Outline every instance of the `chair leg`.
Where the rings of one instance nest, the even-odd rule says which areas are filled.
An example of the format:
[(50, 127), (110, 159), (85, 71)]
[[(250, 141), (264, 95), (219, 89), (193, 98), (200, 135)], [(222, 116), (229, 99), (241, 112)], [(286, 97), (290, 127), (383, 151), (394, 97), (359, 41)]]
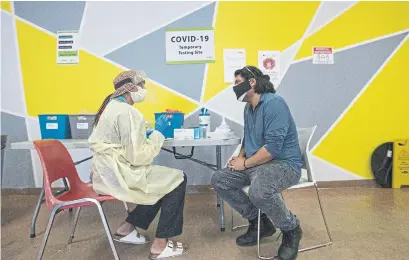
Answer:
[(329, 241), (332, 245), (332, 239), (328, 225), (325, 215), (322, 205), (321, 200), (319, 194), (318, 188), (316, 183), (314, 183), (315, 187), (318, 200), (319, 204), (323, 219), (326, 229), (328, 237), (329, 237)]
[(44, 194), (45, 192), (44, 187), (42, 187), (40, 195), (38, 199), (38, 201), (32, 219), (30, 230), (30, 238), (34, 238), (35, 236), (35, 229), (36, 221), (38, 217), (41, 206), (44, 200)]
[(258, 220), (257, 237), (257, 248), (258, 258), (261, 259), (265, 260), (274, 259), (275, 257), (276, 256), (269, 257), (261, 256), (260, 253), (260, 232), (261, 216), (261, 210), (258, 210)]
[[(329, 229), (326, 219), (323, 209), (319, 194), (318, 187), (316, 183), (314, 183), (315, 189), (317, 196), (318, 201), (322, 216), (327, 233), (327, 234), (329, 238), (329, 242), (305, 248), (299, 249), (299, 253), (316, 249), (328, 246), (332, 244), (332, 238)], [(281, 195), (284, 202), (284, 198), (282, 194)]]
[(231, 226), (231, 230), (234, 231), (240, 228), (247, 227), (248, 227), (248, 224), (241, 225), (237, 226), (234, 226), (234, 211), (232, 207), (231, 210), (231, 217), (232, 219), (231, 224), (232, 222)]
[(127, 210), (128, 215), (130, 212), (129, 208), (126, 202), (125, 201), (123, 202), (126, 212)]
[(81, 209), (81, 208), (80, 206), (77, 210), (74, 221), (74, 225), (71, 233), (69, 239), (68, 244), (71, 244), (74, 237), (75, 232), (79, 217)]
[(318, 188), (316, 183), (314, 183), (318, 201), (322, 216), (327, 233), (329, 240), (329, 242), (321, 244), (306, 248), (300, 249), (299, 252), (303, 252), (308, 251), (315, 249), (324, 247), (328, 246), (332, 244), (332, 238), (330, 232), (323, 209), (321, 201), (319, 194)]
[(45, 233), (44, 236), (43, 242), (38, 255), (37, 260), (41, 260), (43, 256), (44, 252), (48, 239), (50, 233), (55, 217), (56, 214), (60, 207), (61, 206), (56, 206), (51, 213), (48, 225)]
[(104, 228), (112, 250), (114, 255), (115, 260), (120, 260), (112, 238), (112, 236), (108, 223), (103, 210), (101, 204), (97, 202), (94, 202), (98, 208), (102, 222), (103, 222)]

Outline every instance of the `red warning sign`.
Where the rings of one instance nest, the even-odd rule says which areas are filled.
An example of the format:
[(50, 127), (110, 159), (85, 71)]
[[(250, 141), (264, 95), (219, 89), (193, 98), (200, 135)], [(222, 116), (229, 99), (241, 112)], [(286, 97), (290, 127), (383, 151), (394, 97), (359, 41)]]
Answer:
[(334, 60), (333, 49), (332, 47), (313, 47), (313, 64), (334, 64)]

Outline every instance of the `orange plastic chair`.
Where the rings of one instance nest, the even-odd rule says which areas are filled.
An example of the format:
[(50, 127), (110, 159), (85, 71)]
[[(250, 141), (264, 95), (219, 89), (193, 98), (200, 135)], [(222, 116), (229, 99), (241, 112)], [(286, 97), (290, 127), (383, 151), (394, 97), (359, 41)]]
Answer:
[[(74, 236), (76, 226), (78, 221), (80, 210), (82, 207), (97, 206), (111, 247), (116, 260), (120, 260), (114, 244), (108, 223), (101, 205), (102, 201), (117, 200), (111, 196), (100, 196), (93, 190), (92, 185), (82, 182), (79, 177), (73, 161), (69, 153), (65, 147), (60, 141), (54, 140), (40, 140), (33, 143), (40, 158), (44, 173), (44, 184), (46, 205), (51, 212), (51, 214), (44, 238), (37, 260), (41, 260), (44, 253), (45, 248), (56, 214), (64, 209), (78, 208), (75, 218), (73, 229), (68, 243), (71, 243)], [(52, 183), (63, 178), (67, 178), (69, 185), (69, 189), (66, 193), (56, 196), (52, 193)]]

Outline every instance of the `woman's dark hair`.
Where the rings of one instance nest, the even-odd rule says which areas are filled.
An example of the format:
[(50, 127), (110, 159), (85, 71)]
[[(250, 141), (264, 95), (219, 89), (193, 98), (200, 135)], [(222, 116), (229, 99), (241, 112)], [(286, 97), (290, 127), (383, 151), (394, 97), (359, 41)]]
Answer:
[(252, 66), (247, 66), (243, 68), (235, 71), (234, 76), (235, 74), (235, 77), (239, 75), (245, 79), (245, 80), (249, 80), (253, 78), (256, 80), (256, 85), (254, 89), (257, 94), (268, 93), (275, 93), (274, 85), (270, 82), (270, 78), (268, 75), (264, 75), (261, 70), (256, 67)]
[(104, 100), (102, 104), (98, 110), (98, 111), (95, 117), (93, 125), (94, 127), (98, 124), (99, 120), (100, 117), (105, 108), (109, 102), (111, 98), (112, 94), (109, 94)]

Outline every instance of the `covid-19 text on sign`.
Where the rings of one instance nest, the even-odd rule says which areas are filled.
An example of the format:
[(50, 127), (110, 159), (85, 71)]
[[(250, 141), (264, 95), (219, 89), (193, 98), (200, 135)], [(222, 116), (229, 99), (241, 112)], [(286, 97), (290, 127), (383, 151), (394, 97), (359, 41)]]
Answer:
[(214, 32), (213, 28), (186, 28), (184, 29), (166, 29), (166, 64), (204, 63), (215, 62), (214, 51)]

